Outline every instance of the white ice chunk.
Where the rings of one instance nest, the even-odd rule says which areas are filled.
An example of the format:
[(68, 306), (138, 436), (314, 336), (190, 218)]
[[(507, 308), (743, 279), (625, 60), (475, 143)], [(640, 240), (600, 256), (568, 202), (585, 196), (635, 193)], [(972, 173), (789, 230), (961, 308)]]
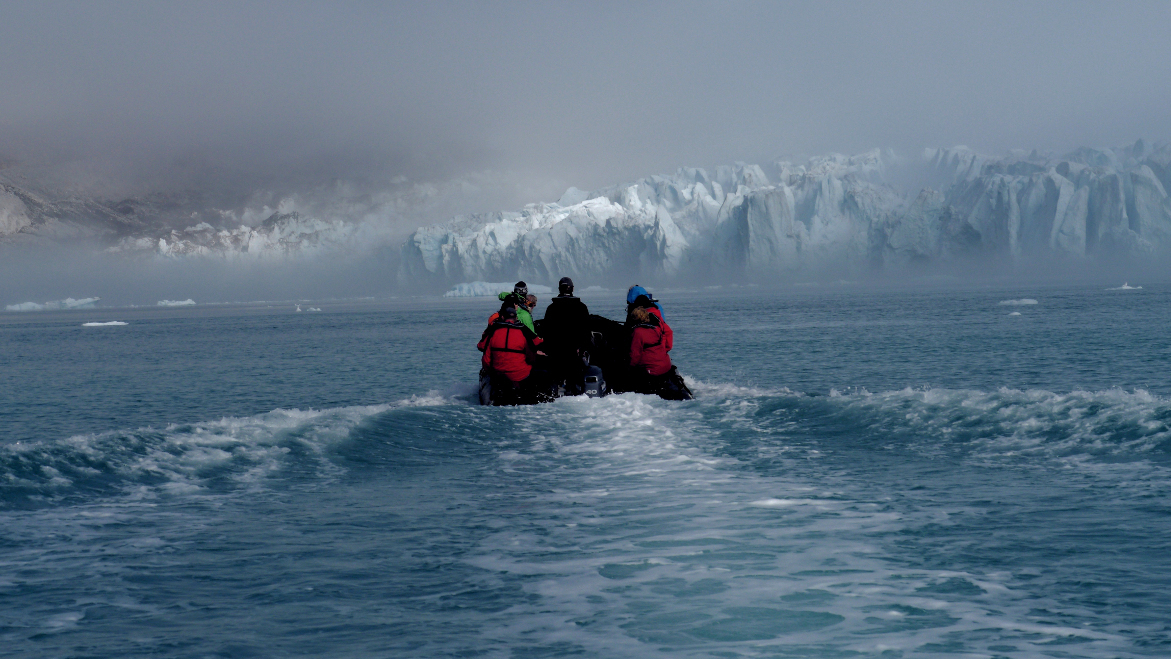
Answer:
[[(459, 283), (450, 290), (444, 293), (444, 297), (497, 297), (500, 292), (513, 291), (514, 282), (506, 282), (496, 283), (480, 281)], [(547, 286), (536, 284), (528, 284), (529, 294), (552, 294), (552, 289)]]

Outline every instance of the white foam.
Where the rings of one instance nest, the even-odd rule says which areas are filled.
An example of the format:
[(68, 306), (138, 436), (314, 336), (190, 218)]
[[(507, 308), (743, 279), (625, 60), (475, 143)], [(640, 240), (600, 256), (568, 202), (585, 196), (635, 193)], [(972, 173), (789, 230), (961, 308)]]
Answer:
[(124, 326), (128, 324), (128, 323), (121, 321), (110, 321), (106, 322), (89, 322), (81, 324), (84, 327), (93, 327), (116, 326)]
[[(506, 282), (496, 283), (479, 281), (456, 284), (451, 290), (444, 293), (444, 297), (496, 297), (500, 292), (513, 291), (514, 282)], [(536, 284), (528, 284), (528, 289), (531, 294), (552, 294), (552, 289), (547, 286)]]
[(53, 310), (74, 309), (82, 309), (93, 308), (96, 302), (100, 301), (100, 297), (92, 297), (80, 299), (68, 298), (63, 300), (51, 301), (43, 303), (27, 302), (6, 306), (6, 311), (15, 311), (19, 312)]
[(815, 505), (825, 503), (821, 501), (808, 499), (786, 499), (768, 498), (750, 502), (748, 505), (756, 507), (769, 508), (785, 508), (804, 505)]
[(1112, 288), (1108, 288), (1105, 290), (1140, 290), (1144, 287), (1140, 286), (1132, 287), (1128, 285), (1128, 282), (1124, 282), (1123, 286)]
[[(695, 644), (695, 631), (709, 630), (725, 637), (724, 621), (734, 628), (740, 615), (783, 614), (783, 609), (816, 607), (828, 619), (789, 632), (793, 643), (828, 642), (856, 652), (882, 647), (915, 648), (991, 628), (1010, 627), (1035, 600), (1021, 600), (1011, 573), (989, 574), (899, 566), (881, 540), (928, 522), (930, 513), (891, 511), (888, 503), (827, 491), (822, 481), (790, 469), (762, 478), (757, 471), (738, 469), (711, 432), (711, 406), (739, 406), (736, 396), (684, 406), (642, 395), (625, 394), (598, 399), (570, 398), (522, 411), (493, 409), (490, 414), (523, 418), (527, 433), (503, 437), (497, 452), (500, 469), (526, 488), (517, 502), (538, 525), (517, 525), (508, 518), (497, 520), (465, 556), (466, 563), (493, 573), (527, 575), (525, 590), (531, 599), (519, 598), (494, 632), (499, 638), (553, 640), (578, 644), (598, 656), (643, 656), (651, 643), (673, 647), (675, 637)], [(953, 579), (967, 581), (984, 592), (978, 597), (940, 597), (928, 590)], [(1066, 634), (1066, 629), (1046, 626), (1031, 643), (1042, 644)], [(920, 627), (899, 622), (913, 617), (938, 618), (943, 624)], [(863, 394), (838, 394), (841, 401), (867, 400)], [(874, 618), (891, 620), (890, 629), (875, 628)], [(710, 393), (737, 391), (729, 385), (714, 385)], [(777, 516), (777, 524), (760, 523), (761, 516)], [(552, 553), (550, 547), (573, 548)]]
[(1021, 299), (1016, 299), (1000, 301), (1000, 305), (1014, 306), (1035, 305), (1039, 303), (1036, 299), (1025, 298)]
[(689, 389), (699, 398), (726, 398), (733, 399), (754, 398), (773, 395), (777, 396), (796, 395), (786, 387), (778, 390), (772, 390), (726, 383), (712, 383), (699, 380), (689, 376), (684, 376), (684, 380)]
[(183, 300), (161, 300), (157, 302), (157, 306), (166, 307), (170, 307), (191, 306), (197, 303), (191, 298)]

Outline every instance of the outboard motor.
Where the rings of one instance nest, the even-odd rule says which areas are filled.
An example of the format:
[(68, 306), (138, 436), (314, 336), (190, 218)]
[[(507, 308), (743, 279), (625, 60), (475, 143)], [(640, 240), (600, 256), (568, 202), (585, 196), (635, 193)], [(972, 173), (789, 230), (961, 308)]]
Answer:
[(601, 368), (595, 365), (589, 365), (586, 370), (584, 384), (584, 393), (591, 398), (603, 397), (607, 392), (606, 385), (603, 372)]

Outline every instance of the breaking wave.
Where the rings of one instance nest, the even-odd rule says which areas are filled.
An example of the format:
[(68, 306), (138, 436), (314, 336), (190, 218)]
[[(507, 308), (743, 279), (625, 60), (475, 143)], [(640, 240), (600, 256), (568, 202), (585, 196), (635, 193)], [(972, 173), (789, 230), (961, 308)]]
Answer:
[(281, 409), (251, 417), (228, 417), (215, 421), (169, 425), (162, 429), (146, 428), (74, 436), (63, 440), (0, 445), (0, 505), (21, 507), (76, 500), (83, 497), (136, 493), (140, 495), (195, 494), (246, 489), (260, 485), (265, 479), (292, 470), (303, 473), (307, 471), (325, 477), (338, 472), (327, 456), (329, 448), (346, 439), (352, 430), (370, 418), (394, 409), (441, 405), (457, 400), (434, 391), (391, 404), (318, 410)]
[[(689, 444), (732, 430), (763, 446), (798, 432), (822, 435), (831, 422), (837, 436), (856, 438), (871, 447), (893, 442), (926, 451), (959, 450), (981, 461), (1016, 462), (1080, 459), (1114, 462), (1160, 461), (1171, 455), (1171, 401), (1140, 390), (1075, 391), (1067, 393), (1003, 388), (993, 391), (928, 388), (880, 392), (831, 390), (828, 395), (687, 380), (697, 400), (680, 404), (629, 393), (600, 400), (577, 398), (523, 410), (498, 409), (462, 420), (471, 428), (524, 414), (535, 424), (530, 431), (541, 432), (539, 419), (546, 417), (579, 429), (590, 427), (600, 445), (614, 448), (614, 433), (631, 438), (622, 451), (642, 453), (659, 442), (657, 426), (647, 415), (670, 420), (685, 435), (671, 439)], [(329, 477), (344, 469), (330, 460), (329, 452), (361, 425), (407, 407), (475, 406), (475, 387), (459, 384), (443, 392), (434, 391), (390, 404), (317, 410), (280, 409), (256, 416), (75, 436), (63, 440), (0, 445), (0, 505), (21, 507), (91, 496), (132, 492), (193, 494), (252, 488), (289, 470)], [(496, 432), (485, 425), (483, 435)]]
[(1064, 394), (1041, 390), (998, 389), (992, 390), (907, 389), (878, 393), (862, 391), (845, 394), (831, 390), (831, 397), (845, 413), (857, 415), (857, 420), (878, 432), (926, 440), (932, 444), (970, 445), (986, 457), (1023, 459), (1032, 456), (1054, 457), (1093, 456), (1110, 459), (1147, 458), (1171, 453), (1171, 401), (1142, 390), (1075, 391)]

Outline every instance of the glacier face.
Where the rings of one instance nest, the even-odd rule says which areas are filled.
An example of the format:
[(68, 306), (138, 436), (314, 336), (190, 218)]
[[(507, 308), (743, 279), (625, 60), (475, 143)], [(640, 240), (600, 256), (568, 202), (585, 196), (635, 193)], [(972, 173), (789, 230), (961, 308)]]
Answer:
[(570, 187), (557, 202), (530, 204), (520, 211), (457, 215), (460, 209), (500, 207), (485, 196), (509, 188), (509, 199), (543, 197), (519, 188), (503, 173), (485, 172), (438, 184), (408, 183), (403, 179), (369, 185), (336, 183), (299, 193), (254, 192), (234, 199), (202, 192), (156, 193), (112, 200), (46, 185), (13, 169), (0, 170), (0, 243), (92, 239), (111, 253), (174, 258), (300, 259), (398, 255), (399, 284), (441, 289), (459, 282), (525, 280), (551, 284), (564, 274), (599, 283), (702, 281), (714, 278), (765, 279), (812, 272), (839, 276), (985, 258), (1004, 263), (1144, 257), (1171, 253), (1171, 145), (1150, 147), (1141, 141), (1117, 149), (1080, 149), (1062, 156), (1020, 152), (992, 158), (963, 147), (926, 150), (921, 157), (903, 159), (880, 149), (853, 156), (831, 154), (806, 160), (722, 166), (711, 169), (687, 168), (589, 192)]
[[(1018, 152), (999, 158), (981, 156), (964, 147), (926, 151), (913, 163), (878, 150), (854, 156), (828, 155), (799, 164), (780, 160), (764, 167), (744, 164), (717, 167), (712, 173), (694, 167), (588, 193), (571, 187), (557, 203), (528, 205), (522, 212), (463, 216), (441, 225), (418, 228), (402, 247), (400, 280), (413, 283), (524, 278), (552, 282), (564, 274), (603, 281), (668, 281), (679, 278), (716, 276), (765, 277), (814, 270), (852, 271), (987, 257), (1023, 262), (1053, 258), (1086, 259), (1104, 255), (1165, 254), (1171, 251), (1171, 145), (1150, 149), (1141, 141), (1121, 149), (1081, 149), (1061, 157)], [(905, 192), (889, 182), (909, 178), (928, 184)]]
[(586, 276), (606, 274), (633, 276), (640, 272), (651, 272), (668, 276), (675, 274), (687, 243), (664, 207), (641, 202), (635, 190), (629, 189), (617, 195), (617, 202), (605, 197), (596, 197), (568, 206), (557, 204), (532, 204), (519, 213), (500, 213), (462, 218), (445, 225), (421, 228), (412, 234), (403, 248), (402, 272), (404, 280), (483, 280), (530, 279), (538, 281), (555, 281), (566, 272)]

